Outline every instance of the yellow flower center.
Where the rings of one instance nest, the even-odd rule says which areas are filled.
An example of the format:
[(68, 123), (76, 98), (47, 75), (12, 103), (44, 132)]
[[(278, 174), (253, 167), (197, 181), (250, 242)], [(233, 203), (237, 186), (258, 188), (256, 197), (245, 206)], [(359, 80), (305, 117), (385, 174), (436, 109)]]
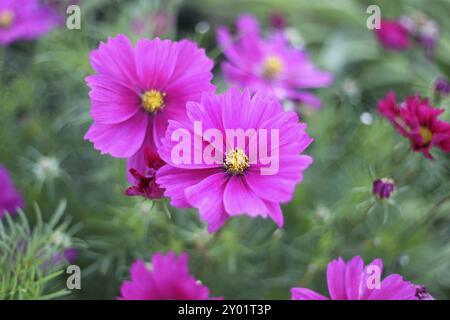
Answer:
[(151, 113), (155, 113), (164, 107), (164, 99), (165, 93), (162, 93), (156, 90), (151, 90), (147, 91), (143, 94), (141, 99), (142, 103), (142, 107), (147, 111)]
[(14, 21), (14, 13), (12, 10), (8, 10), (8, 9), (0, 12), (0, 28), (5, 28), (5, 29), (10, 27)]
[(433, 137), (433, 135), (431, 131), (427, 128), (422, 126), (419, 129), (419, 131), (423, 141), (423, 145), (428, 145), (431, 141)]
[(224, 164), (225, 168), (229, 174), (234, 175), (238, 175), (242, 174), (245, 170), (249, 168), (249, 160), (247, 156), (243, 150), (239, 148), (236, 148), (226, 153), (225, 162)]
[(268, 56), (265, 60), (263, 64), (263, 76), (267, 78), (272, 79), (279, 75), (281, 72), (283, 68), (283, 63), (281, 59), (276, 56)]

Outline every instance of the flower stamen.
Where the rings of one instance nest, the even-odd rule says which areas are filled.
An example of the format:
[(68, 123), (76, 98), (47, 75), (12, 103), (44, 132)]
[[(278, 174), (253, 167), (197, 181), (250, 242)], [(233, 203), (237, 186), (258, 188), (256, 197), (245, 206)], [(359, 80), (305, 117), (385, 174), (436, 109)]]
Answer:
[(164, 96), (167, 95), (156, 90), (149, 90), (144, 93), (141, 98), (142, 103), (142, 107), (148, 112), (151, 113), (155, 113), (164, 107)]
[(420, 134), (422, 138), (422, 141), (424, 146), (428, 145), (431, 141), (433, 137), (433, 132), (432, 134), (431, 130), (426, 127), (421, 126), (419, 129)]
[(249, 168), (249, 159), (243, 150), (239, 148), (236, 148), (226, 153), (225, 161), (224, 166), (227, 171), (230, 175), (239, 175), (243, 174), (245, 170)]
[(8, 29), (13, 23), (14, 21), (14, 12), (11, 10), (4, 10), (0, 12), (0, 28)]
[(268, 56), (265, 60), (263, 64), (263, 76), (269, 79), (272, 79), (278, 76), (281, 72), (283, 68), (283, 63), (281, 59), (276, 56)]

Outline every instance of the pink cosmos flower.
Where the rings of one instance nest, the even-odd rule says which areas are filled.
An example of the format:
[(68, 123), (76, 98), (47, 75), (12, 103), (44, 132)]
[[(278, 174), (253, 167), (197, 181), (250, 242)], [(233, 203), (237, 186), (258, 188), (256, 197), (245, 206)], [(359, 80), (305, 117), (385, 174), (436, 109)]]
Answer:
[(178, 42), (156, 38), (152, 40), (140, 39), (134, 48), (128, 38), (122, 34), (101, 44), (99, 48), (91, 53), (90, 61), (97, 74), (88, 76), (86, 80), (90, 88), (91, 112), (94, 122), (84, 137), (94, 143), (95, 148), (114, 157), (128, 158), (128, 168), (133, 168), (140, 172), (146, 171), (144, 155), (147, 147), (156, 151), (168, 125), (168, 119), (180, 120), (186, 117), (185, 107), (187, 101), (199, 101), (202, 92), (212, 92), (215, 88), (211, 83), (213, 62), (206, 55), (203, 49), (199, 49), (195, 43), (185, 40)]
[(428, 98), (421, 100), (419, 96), (409, 96), (399, 106), (396, 101), (395, 93), (390, 91), (384, 99), (378, 102), (378, 110), (380, 114), (391, 122), (399, 133), (410, 140), (414, 151), (423, 153), (429, 159), (433, 158), (429, 151), (434, 145), (445, 152), (450, 152), (450, 124), (446, 122), (439, 120), (438, 116), (444, 112), (444, 109), (438, 109), (430, 106)]
[[(281, 105), (275, 97), (257, 93), (252, 96), (247, 88), (242, 92), (231, 87), (223, 96), (205, 93), (199, 103), (191, 102), (187, 104), (187, 111), (190, 122), (170, 121), (165, 140), (159, 152), (161, 156), (168, 164), (157, 171), (157, 183), (166, 189), (165, 195), (171, 198), (171, 204), (176, 207), (194, 207), (199, 209), (201, 219), (208, 222), (208, 231), (213, 232), (219, 229), (229, 217), (247, 214), (251, 217), (271, 217), (281, 228), (284, 222), (280, 204), (290, 201), (296, 185), (303, 180), (303, 172), (313, 162), (311, 157), (299, 154), (308, 147), (312, 140), (305, 131), (306, 125), (298, 122), (298, 115), (294, 112), (283, 112)], [(209, 165), (205, 160), (195, 165), (195, 154), (198, 154), (198, 146), (194, 148), (188, 157), (189, 164), (172, 160), (172, 150), (176, 149), (177, 142), (172, 141), (172, 135), (179, 131), (186, 131), (191, 137), (198, 136), (194, 121), (202, 122), (203, 130), (217, 129), (223, 138), (203, 137), (203, 150), (209, 149), (220, 160)], [(267, 141), (270, 146), (257, 144), (258, 157), (252, 158), (252, 145), (249, 141), (255, 141), (263, 136), (258, 134), (261, 130), (279, 133), (279, 149), (275, 145), (276, 141), (270, 136)], [(232, 129), (254, 130), (243, 145), (236, 147), (236, 140), (227, 137), (227, 131)], [(268, 158), (278, 166), (277, 173), (262, 176), (261, 170), (267, 169)]]
[(0, 164), (0, 218), (2, 218), (5, 213), (13, 213), (19, 208), (23, 208), (24, 204), (21, 194), (17, 191), (7, 170)]
[(243, 15), (237, 20), (237, 38), (233, 39), (228, 29), (223, 27), (219, 28), (217, 36), (219, 45), (228, 60), (221, 65), (226, 80), (241, 87), (248, 87), (254, 92), (258, 91), (272, 93), (280, 99), (287, 99), (299, 101), (313, 107), (320, 108), (320, 100), (313, 94), (304, 90), (329, 86), (332, 82), (332, 76), (328, 73), (320, 71), (312, 64), (306, 52), (292, 47), (281, 32), (276, 32), (267, 39), (262, 38), (258, 22), (253, 16)]
[[(327, 275), (328, 290), (330, 295), (330, 300), (418, 300), (433, 299), (433, 297), (427, 293), (423, 286), (415, 286), (411, 283), (404, 280), (399, 274), (392, 274), (388, 276), (381, 281), (381, 276), (383, 268), (382, 259), (373, 260), (369, 265), (365, 266), (362, 258), (357, 256), (347, 262), (341, 258), (332, 261), (328, 264)], [(327, 300), (328, 298), (307, 288), (291, 288), (292, 300)]]
[(146, 164), (146, 168), (145, 172), (141, 173), (133, 168), (129, 169), (129, 173), (136, 182), (135, 186), (129, 187), (126, 191), (126, 195), (131, 196), (143, 196), (150, 199), (159, 199), (163, 197), (164, 193), (164, 189), (160, 188), (156, 181), (156, 171), (160, 168), (165, 164), (163, 160), (162, 161), (157, 153), (150, 149), (146, 149), (144, 153), (144, 157)]
[(398, 21), (392, 20), (382, 19), (381, 22), (380, 29), (375, 29), (375, 34), (377, 38), (380, 43), (385, 49), (397, 51), (401, 51), (410, 48), (411, 44), (410, 34), (407, 28), (403, 24)]
[(0, 45), (8, 45), (14, 42), (22, 40), (32, 40), (40, 37), (44, 35), (61, 23), (61, 18), (53, 8), (49, 6), (41, 4), (39, 0), (0, 0)]
[(185, 252), (177, 256), (174, 252), (170, 252), (165, 256), (159, 253), (153, 255), (151, 264), (147, 264), (141, 260), (135, 261), (130, 269), (131, 281), (125, 281), (121, 287), (121, 299), (126, 300), (209, 300), (209, 289), (189, 274), (188, 260), (188, 256)]

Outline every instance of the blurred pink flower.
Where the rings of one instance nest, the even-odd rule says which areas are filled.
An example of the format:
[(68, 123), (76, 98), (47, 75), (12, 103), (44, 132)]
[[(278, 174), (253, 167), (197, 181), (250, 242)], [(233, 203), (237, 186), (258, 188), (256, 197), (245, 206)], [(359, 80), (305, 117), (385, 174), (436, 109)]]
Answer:
[(421, 100), (418, 95), (406, 97), (405, 101), (398, 105), (396, 101), (395, 93), (390, 91), (384, 99), (378, 102), (378, 110), (380, 114), (391, 122), (399, 133), (410, 140), (414, 151), (423, 153), (429, 159), (433, 158), (430, 152), (431, 147), (436, 146), (446, 153), (450, 152), (450, 124), (444, 121), (439, 120), (438, 117), (446, 110), (430, 107), (428, 98)]
[(260, 91), (274, 94), (280, 99), (288, 99), (298, 101), (312, 107), (320, 107), (320, 100), (313, 94), (304, 90), (329, 86), (332, 82), (332, 76), (328, 73), (320, 71), (313, 65), (305, 51), (293, 48), (282, 32), (275, 32), (267, 39), (262, 38), (258, 22), (253, 16), (243, 15), (237, 20), (237, 36), (234, 40), (226, 27), (219, 27), (217, 34), (218, 43), (228, 60), (221, 65), (226, 80), (241, 87), (248, 87), (254, 92)]
[[(357, 256), (346, 263), (342, 258), (332, 261), (328, 264), (327, 273), (327, 281), (329, 294), (331, 300), (423, 300), (424, 297), (433, 299), (430, 295), (421, 294), (422, 287), (418, 285), (418, 288), (408, 281), (403, 280), (402, 276), (396, 274), (392, 274), (381, 280), (381, 276), (383, 269), (382, 259), (373, 260), (369, 265), (365, 266), (362, 257)], [(328, 298), (307, 288), (291, 288), (292, 300), (327, 300)], [(379, 275), (379, 279), (375, 278)]]
[(50, 6), (41, 4), (39, 0), (0, 0), (0, 45), (8, 45), (14, 42), (22, 40), (32, 40), (40, 37), (46, 34), (62, 22), (62, 17)]
[(149, 148), (156, 151), (165, 132), (169, 119), (180, 120), (186, 118), (186, 101), (199, 101), (202, 92), (211, 92), (216, 89), (211, 83), (213, 62), (206, 55), (204, 49), (199, 49), (195, 43), (185, 40), (178, 42), (156, 38), (152, 40), (140, 39), (134, 48), (128, 38), (123, 35), (118, 36), (100, 44), (99, 49), (92, 51), (90, 59), (96, 74), (87, 77), (86, 81), (90, 88), (91, 112), (94, 121), (84, 138), (93, 142), (95, 148), (114, 157), (129, 158), (128, 167), (143, 173), (146, 169), (144, 158), (145, 150)]
[(126, 300), (205, 300), (214, 299), (209, 296), (209, 289), (189, 274), (188, 260), (188, 256), (185, 252), (177, 256), (174, 252), (170, 252), (165, 256), (159, 253), (153, 255), (151, 264), (147, 264), (141, 260), (135, 261), (130, 269), (131, 281), (125, 281), (121, 287), (121, 299)]
[(380, 43), (385, 49), (398, 51), (405, 50), (411, 47), (411, 43), (410, 34), (403, 24), (397, 21), (393, 20), (382, 19), (380, 29), (375, 29), (375, 34), (377, 38)]
[(13, 214), (18, 209), (24, 207), (23, 199), (20, 193), (16, 189), (10, 176), (8, 171), (0, 164), (0, 219), (7, 213)]

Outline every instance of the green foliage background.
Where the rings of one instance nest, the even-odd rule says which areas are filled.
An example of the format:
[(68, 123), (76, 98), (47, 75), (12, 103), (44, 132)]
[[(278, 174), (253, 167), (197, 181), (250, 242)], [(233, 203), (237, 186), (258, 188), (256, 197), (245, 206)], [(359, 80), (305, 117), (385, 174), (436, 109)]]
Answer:
[[(113, 299), (118, 296), (120, 283), (128, 277), (128, 269), (135, 258), (149, 259), (154, 252), (189, 251), (191, 272), (212, 290), (213, 295), (233, 299), (288, 299), (290, 287), (308, 287), (326, 294), (326, 264), (340, 255), (347, 259), (359, 254), (367, 261), (379, 257), (384, 260), (386, 273), (398, 273), (414, 283), (424, 284), (437, 299), (450, 299), (450, 207), (449, 156), (434, 149), (435, 161), (429, 161), (420, 154), (410, 152), (408, 142), (397, 134), (392, 127), (375, 113), (376, 102), (393, 88), (400, 97), (418, 92), (433, 97), (432, 84), (437, 77), (450, 77), (450, 2), (442, 0), (377, 1), (325, 0), (241, 1), (234, 0), (148, 1), (91, 0), (80, 2), (82, 13), (82, 30), (59, 29), (36, 42), (20, 43), (0, 48), (0, 160), (12, 173), (15, 183), (24, 193), (27, 205), (25, 211), (31, 227), (38, 227), (33, 207), (38, 204), (47, 222), (62, 198), (68, 203), (65, 213), (78, 228), (71, 245), (79, 249), (78, 263), (82, 271), (82, 289), (65, 294), (65, 299)], [(93, 72), (89, 64), (89, 52), (109, 36), (123, 33), (135, 40), (140, 37), (132, 32), (131, 21), (141, 15), (162, 8), (177, 17), (175, 27), (163, 36), (175, 39), (187, 37), (198, 42), (216, 62), (215, 79), (219, 92), (226, 89), (218, 66), (223, 58), (216, 47), (214, 28), (221, 24), (233, 25), (239, 13), (248, 12), (257, 15), (263, 26), (267, 26), (267, 16), (274, 8), (285, 16), (290, 26), (299, 32), (314, 62), (336, 75), (333, 87), (319, 90), (324, 106), (320, 112), (303, 111), (303, 118), (316, 142), (307, 151), (315, 159), (290, 204), (283, 206), (286, 227), (279, 231), (272, 221), (245, 217), (234, 218), (218, 233), (209, 235), (194, 210), (177, 210), (162, 202), (126, 197), (125, 160), (102, 156), (83, 137), (90, 124), (88, 90), (83, 78)], [(374, 3), (381, 7), (382, 15), (389, 18), (420, 11), (437, 21), (441, 30), (441, 38), (434, 59), (427, 59), (422, 49), (416, 49), (401, 53), (385, 52), (376, 42), (372, 31), (366, 28), (367, 6)], [(371, 193), (372, 180), (380, 177), (391, 177), (396, 181), (397, 191), (390, 202), (376, 201)], [(61, 275), (34, 295), (21, 298), (45, 298), (65, 287), (65, 276)], [(195, 33), (195, 26), (200, 21), (207, 21), (212, 28), (205, 34)], [(373, 115), (373, 123), (367, 126), (359, 118), (365, 111)], [(437, 104), (447, 109), (443, 118), (450, 121), (449, 98)], [(6, 281), (5, 270), (0, 270), (0, 276)]]

